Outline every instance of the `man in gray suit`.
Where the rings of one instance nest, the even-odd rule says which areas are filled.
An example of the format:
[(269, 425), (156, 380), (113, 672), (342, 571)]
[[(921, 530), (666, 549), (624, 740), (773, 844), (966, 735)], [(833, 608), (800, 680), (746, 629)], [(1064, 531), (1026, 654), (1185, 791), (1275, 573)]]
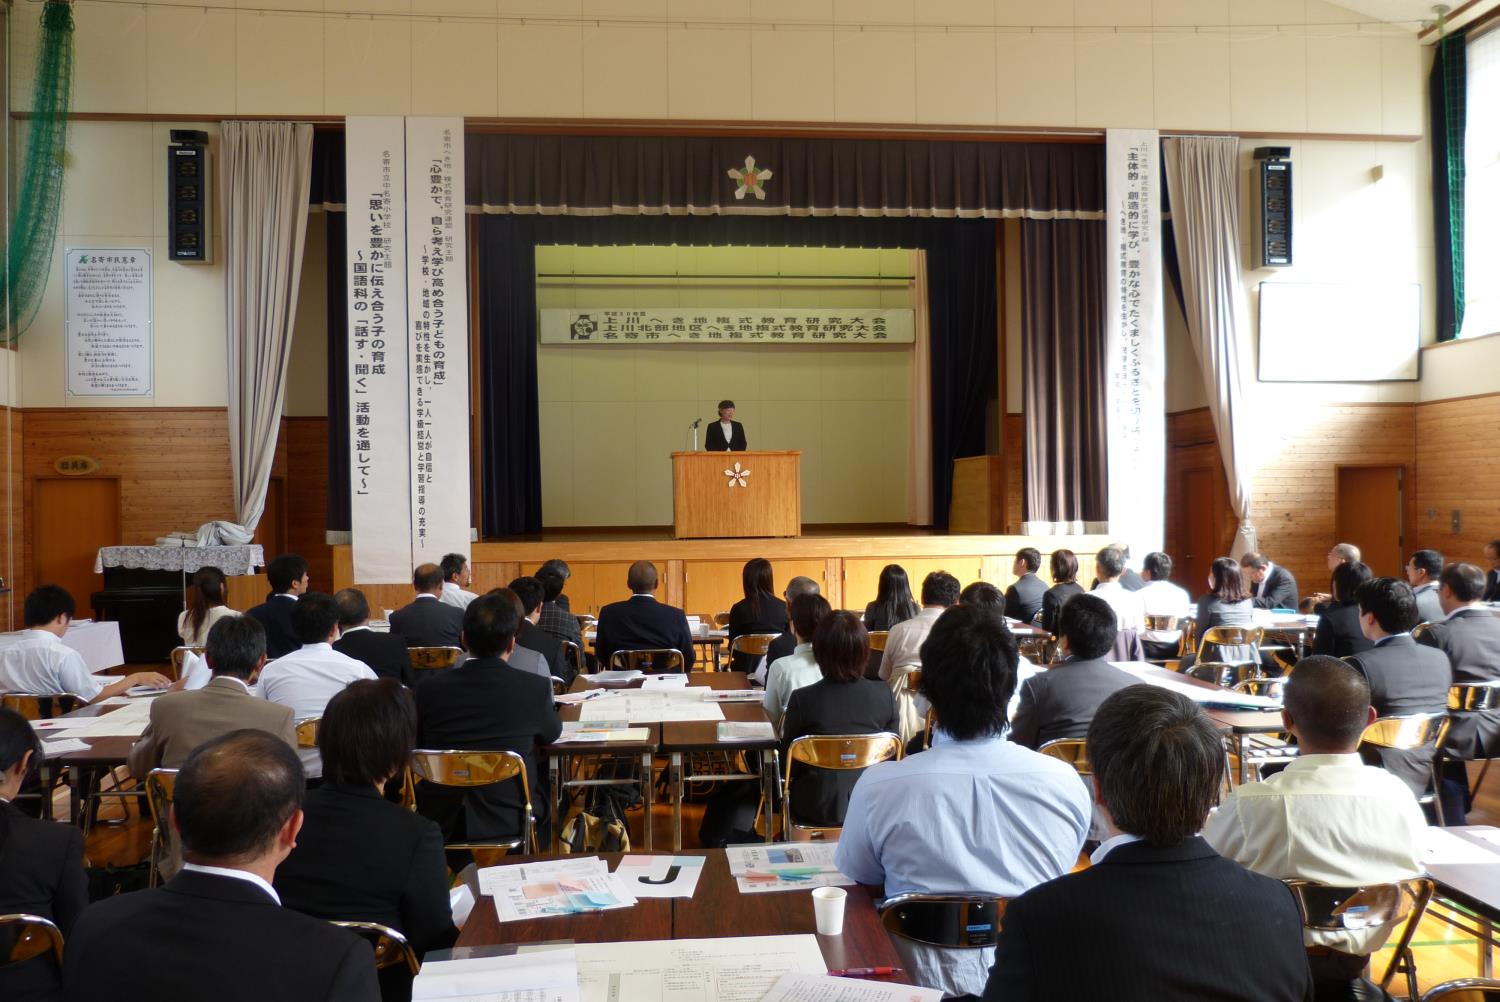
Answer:
[(1438, 581), (1444, 566), (1444, 556), (1438, 551), (1430, 549), (1421, 549), (1413, 554), (1405, 568), (1405, 576), (1415, 595), (1418, 622), (1436, 623), (1445, 617), (1438, 594)]
[(269, 732), (296, 749), (296, 740), (291, 708), (254, 697), (248, 687), (265, 662), (266, 631), (257, 620), (246, 616), (222, 618), (208, 634), (205, 657), (214, 676), (204, 688), (194, 691), (171, 692), (153, 699), (148, 726), (129, 752), (128, 765), (132, 775), (143, 779), (154, 767), (178, 768), (195, 748), (209, 740), (239, 729), (252, 728)]
[(1115, 641), (1117, 632), (1115, 612), (1107, 602), (1092, 594), (1075, 595), (1063, 607), (1059, 624), (1062, 648), (1069, 655), (1063, 662), (1029, 678), (1023, 687), (1010, 734), (1010, 740), (1033, 749), (1058, 738), (1085, 738), (1099, 704), (1116, 691), (1138, 683), (1136, 678), (1105, 661)]

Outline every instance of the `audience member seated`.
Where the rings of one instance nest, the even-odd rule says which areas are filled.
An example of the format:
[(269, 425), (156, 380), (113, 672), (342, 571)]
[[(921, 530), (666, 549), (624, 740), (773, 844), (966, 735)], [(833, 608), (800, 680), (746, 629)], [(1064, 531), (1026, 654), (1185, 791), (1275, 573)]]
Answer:
[(1294, 577), (1286, 569), (1274, 564), (1265, 556), (1252, 552), (1241, 556), (1240, 565), (1250, 587), (1252, 603), (1256, 609), (1297, 609), (1299, 605), (1297, 584)]
[(1484, 556), (1489, 568), (1485, 576), (1485, 586), (1483, 594), (1483, 601), (1488, 602), (1500, 601), (1500, 540), (1493, 540), (1484, 546)]
[[(1355, 592), (1361, 628), (1373, 646), (1349, 660), (1364, 676), (1370, 690), (1370, 700), (1378, 717), (1446, 712), (1451, 671), (1447, 658), (1441, 651), (1415, 643), (1409, 632), (1417, 623), (1417, 603), (1410, 586), (1394, 578), (1378, 578), (1361, 585)], [(1414, 794), (1422, 796), (1431, 784), (1432, 748), (1408, 750), (1379, 748), (1367, 750), (1366, 760), (1381, 765), (1405, 781)]]
[(548, 599), (565, 611), (571, 611), (569, 597), (560, 590), (571, 576), (570, 566), (562, 559), (554, 558), (546, 561), (540, 566), (534, 576), (541, 578), (545, 574), (556, 574), (561, 583), (559, 592), (554, 599)]
[[(294, 849), (276, 872), (274, 886), (286, 907), (327, 921), (370, 921), (395, 929), (404, 935), (419, 959), (430, 950), (451, 948), (456, 937), (448, 892), (449, 882), (441, 832), (435, 822), (383, 798), (384, 784), (401, 776), (417, 737), (416, 711), (411, 694), (393, 679), (354, 682), (329, 701), (319, 726), (318, 745), (323, 765), (324, 785), (308, 792), (303, 806), (305, 821)], [(382, 971), (381, 986), (385, 1002), (411, 999), (411, 975), (403, 966)]]
[[(1331, 576), (1342, 565), (1361, 562), (1361, 552), (1358, 546), (1348, 543), (1339, 543), (1332, 547), (1326, 556), (1326, 564)], [(1332, 593), (1317, 592), (1303, 597), (1298, 607), (1301, 608), (1309, 598), (1313, 600), (1313, 614), (1323, 614), (1324, 607), (1337, 600)]]
[(105, 677), (91, 674), (81, 654), (61, 642), (76, 611), (74, 601), (66, 590), (56, 585), (42, 585), (27, 595), (22, 610), (25, 630), (16, 641), (0, 648), (0, 693), (57, 694), (70, 693), (86, 703), (97, 702), (121, 694), (136, 685), (167, 687), (171, 681), (157, 672), (136, 672), (124, 677), (115, 677), (106, 685)]
[(692, 670), (695, 658), (693, 639), (685, 615), (681, 609), (659, 602), (653, 597), (659, 582), (657, 568), (650, 561), (637, 561), (628, 570), (627, 583), (633, 595), (630, 599), (604, 606), (598, 617), (595, 650), (601, 666), (608, 667), (614, 651), (646, 649), (663, 650), (675, 649), (682, 652), (685, 670)]
[(1072, 597), (1064, 607), (1059, 625), (1061, 650), (1066, 659), (1032, 676), (1021, 689), (1021, 698), (1010, 732), (1011, 741), (1033, 749), (1058, 738), (1084, 738), (1100, 704), (1115, 691), (1139, 683), (1136, 678), (1104, 660), (1116, 641), (1115, 613), (1104, 600), (1091, 593)]
[(1013, 563), (1012, 573), (1017, 578), (1005, 591), (1005, 615), (1024, 623), (1031, 623), (1041, 611), (1043, 598), (1047, 590), (1047, 586), (1036, 573), (1041, 567), (1041, 554), (1036, 548), (1026, 547), (1019, 550)]
[(389, 614), (390, 631), (404, 637), (409, 647), (459, 647), (464, 609), (442, 602), (443, 580), (442, 571), (438, 564), (426, 563), (416, 567), (413, 576), (413, 586), (416, 596), (408, 605)]
[[(1001, 620), (1009, 631), (1009, 624), (1005, 622), (1007, 601), (995, 586), (983, 581), (969, 583), (960, 594), (960, 604), (979, 608), (990, 612)], [(1019, 704), (1021, 689), (1032, 676), (1044, 670), (1022, 655), (1018, 655), (1016, 685), (1012, 696), (1007, 706), (1007, 721), (1014, 720)]]
[(213, 999), (219, 1002), (370, 1002), (380, 996), (371, 946), (351, 932), (283, 907), (272, 884), (277, 868), (296, 844), (303, 822), (304, 779), (298, 759), (280, 738), (248, 729), (216, 738), (192, 752), (175, 782), (171, 819), (180, 837), (186, 864), (164, 887), (106, 898), (85, 909), (65, 947), (64, 998), (72, 1002), (98, 1002), (110, 999)]
[[(1401, 780), (1380, 768), (1364, 765), (1357, 751), (1364, 728), (1376, 718), (1368, 686), (1359, 670), (1334, 657), (1313, 655), (1300, 661), (1287, 678), (1282, 716), (1287, 731), (1295, 737), (1301, 753), (1282, 770), (1264, 781), (1243, 784), (1229, 794), (1203, 828), (1203, 839), (1222, 855), (1260, 874), (1280, 880), (1299, 879), (1334, 887), (1353, 887), (1394, 882), (1422, 875), (1420, 844), (1427, 823), (1412, 793)], [(1320, 993), (1342, 998), (1396, 926), (1392, 923), (1358, 930), (1304, 931), (1304, 941), (1315, 949), (1308, 959)]]
[(1115, 693), (1102, 704), (1089, 729), (1087, 745), (1095, 804), (1111, 835), (1093, 852), (1091, 867), (1039, 886), (1008, 904), (984, 1002), (1033, 999), (1109, 999), (1113, 1002), (1207, 999), (1234, 1002), (1301, 1002), (1311, 997), (1311, 980), (1302, 941), (1302, 919), (1291, 891), (1281, 882), (1251, 872), (1217, 854), (1198, 834), (1219, 793), (1224, 767), (1224, 748), (1217, 727), (1185, 696), (1155, 686), (1140, 685)]
[(1360, 611), (1355, 596), (1358, 588), (1374, 576), (1369, 567), (1360, 561), (1340, 563), (1331, 574), (1331, 600), (1322, 607), (1316, 629), (1312, 653), (1337, 657), (1345, 657), (1369, 650), (1371, 645), (1360, 628)]
[(949, 608), (957, 604), (960, 596), (960, 585), (957, 579), (944, 570), (930, 572), (923, 581), (921, 592), (922, 609), (917, 616), (897, 625), (890, 630), (880, 670), (882, 678), (890, 687), (898, 709), (901, 725), (900, 735), (904, 744), (924, 731), (926, 704), (918, 699), (907, 684), (906, 676), (911, 670), (922, 668), (920, 649), (938, 618)]
[(383, 633), (372, 630), (369, 626), (370, 612), (368, 602), (362, 591), (351, 587), (335, 593), (334, 599), (339, 615), (340, 638), (332, 645), (335, 651), (364, 663), (379, 677), (392, 679), (409, 687), (415, 683), (406, 639), (397, 633)]
[(799, 641), (793, 653), (772, 663), (768, 669), (763, 706), (773, 725), (779, 727), (792, 693), (799, 689), (813, 684), (823, 677), (816, 660), (812, 642), (817, 625), (831, 612), (830, 604), (819, 594), (803, 594), (793, 601), (790, 614), (791, 628)]
[(167, 693), (151, 701), (148, 725), (129, 751), (128, 766), (131, 774), (141, 780), (154, 768), (179, 768), (195, 748), (209, 740), (238, 729), (258, 729), (279, 737), (291, 748), (297, 747), (292, 708), (255, 697), (249, 688), (266, 662), (264, 629), (250, 617), (228, 617), (210, 629), (204, 657), (213, 676), (202, 689)]
[(1090, 593), (1104, 601), (1115, 612), (1118, 630), (1133, 630), (1139, 632), (1144, 630), (1144, 604), (1136, 590), (1127, 590), (1120, 581), (1125, 569), (1125, 557), (1123, 552), (1112, 545), (1100, 550), (1096, 556), (1096, 585)]
[(544, 678), (551, 684), (552, 674), (543, 656), (535, 650), (522, 646), (520, 642), (520, 631), (528, 622), (521, 599), (513, 590), (507, 587), (493, 589), (485, 595), (500, 597), (514, 605), (520, 620), (516, 636), (516, 643), (505, 659), (509, 667)]
[[(521, 617), (519, 601), (504, 594), (489, 593), (472, 602), (464, 612), (464, 641), (472, 657), (458, 667), (427, 680), (416, 689), (419, 748), (441, 750), (509, 750), (525, 759), (533, 809), (538, 823), (538, 844), (546, 845), (548, 795), (535, 759), (535, 748), (555, 741), (563, 729), (552, 699), (551, 682), (532, 673), (511, 668), (506, 660), (513, 650)], [(418, 809), (441, 826), (446, 841), (515, 839), (521, 835), (523, 802), (518, 781), (467, 790), (436, 787), (422, 781), (417, 788)]]
[(1167, 630), (1145, 630), (1141, 637), (1146, 659), (1157, 660), (1176, 658), (1180, 650), (1182, 631), (1180, 622), (1193, 614), (1193, 604), (1186, 590), (1172, 583), (1170, 579), (1174, 565), (1172, 558), (1164, 552), (1154, 552), (1147, 555), (1143, 562), (1142, 578), (1148, 583), (1137, 592), (1142, 604), (1144, 615), (1173, 617), (1179, 620), (1178, 628)]
[[(752, 684), (764, 687), (771, 663), (793, 654), (798, 642), (789, 625), (785, 631), (770, 642), (766, 655), (759, 662), (751, 678)], [(805, 594), (816, 595), (820, 594), (820, 586), (816, 580), (803, 576), (797, 576), (789, 580), (783, 595), (790, 623), (790, 609), (797, 597)]]
[[(258, 692), (263, 699), (290, 708), (296, 720), (320, 716), (330, 698), (355, 680), (376, 678), (372, 669), (362, 662), (334, 650), (331, 644), (339, 638), (339, 611), (332, 598), (324, 593), (308, 592), (301, 596), (293, 610), (292, 627), (302, 646), (296, 651), (268, 663), (261, 669)], [(312, 781), (321, 777), (321, 762), (316, 748), (301, 748), (298, 752), (307, 778)]]
[(1248, 628), (1254, 625), (1253, 603), (1243, 583), (1240, 565), (1228, 557), (1219, 557), (1212, 562), (1208, 582), (1210, 591), (1197, 601), (1196, 620), (1198, 651), (1183, 656), (1178, 669), (1184, 672), (1199, 660), (1241, 662), (1254, 660), (1251, 647), (1236, 645), (1205, 645), (1203, 639), (1208, 631), (1219, 626)]
[[(920, 609), (913, 596), (905, 569), (896, 563), (883, 566), (878, 579), (876, 599), (866, 605), (863, 616), (863, 622), (868, 632), (888, 632), (893, 626), (919, 615)], [(872, 650), (865, 671), (865, 677), (874, 680), (881, 680), (880, 668), (883, 663), (884, 650)]]
[[(42, 758), (41, 744), (28, 721), (11, 709), (0, 709), (0, 914), (29, 914), (48, 919), (58, 926), (66, 940), (72, 933), (74, 923), (87, 903), (87, 881), (83, 867), (84, 839), (76, 826), (30, 817), (13, 803), (29, 773)], [(0, 968), (0, 997), (10, 1002), (51, 1002), (61, 996), (61, 972), (51, 955)]]
[(1445, 617), (1438, 594), (1438, 581), (1444, 566), (1444, 556), (1438, 551), (1430, 549), (1420, 549), (1413, 554), (1405, 568), (1406, 579), (1415, 594), (1418, 622), (1437, 622)]
[(218, 567), (202, 567), (194, 573), (186, 597), (187, 608), (178, 616), (177, 632), (184, 646), (203, 647), (211, 627), (222, 618), (240, 615), (226, 605), (227, 578)]
[[(827, 614), (818, 622), (812, 636), (812, 657), (822, 678), (791, 693), (780, 728), (782, 761), (790, 763), (789, 750), (794, 739), (809, 735), (852, 735), (899, 731), (895, 704), (887, 685), (864, 677), (864, 667), (869, 655), (868, 634), (858, 616), (845, 610)], [(852, 790), (861, 773), (793, 765), (790, 795), (791, 814), (795, 821), (810, 826), (842, 826)], [(819, 596), (808, 596), (825, 604)]]
[(524, 576), (512, 581), (508, 587), (520, 603), (522, 610), (522, 618), (516, 638), (516, 648), (538, 654), (549, 677), (561, 678), (567, 685), (571, 683), (575, 674), (570, 663), (564, 659), (561, 646), (557, 639), (538, 626), (545, 592), (544, 586), (534, 577)]
[(310, 584), (307, 561), (299, 555), (287, 553), (276, 556), (267, 567), (267, 576), (272, 592), (264, 602), (249, 609), (246, 614), (260, 622), (266, 633), (267, 658), (276, 659), (300, 647), (291, 625), (292, 612), (300, 596), (308, 591)]
[(448, 605), (463, 609), (477, 597), (476, 593), (466, 590), (472, 582), (472, 570), (469, 560), (463, 554), (451, 553), (444, 556), (439, 565), (443, 578), (440, 601)]
[[(1418, 641), (1441, 651), (1448, 657), (1452, 683), (1479, 683), (1500, 681), (1500, 621), (1483, 603), (1485, 573), (1473, 564), (1449, 564), (1440, 575), (1439, 598), (1446, 617), (1423, 632)], [(1469, 806), (1468, 779), (1461, 762), (1500, 756), (1500, 710), (1454, 713), (1444, 747), (1444, 756), (1451, 760), (1443, 770), (1443, 815), (1448, 825), (1463, 824)]]
[[(1130, 548), (1128, 543), (1118, 541), (1109, 543), (1107, 548), (1115, 549), (1120, 553), (1122, 569), (1119, 578), (1119, 582), (1124, 589), (1131, 592), (1138, 591), (1145, 587), (1146, 582), (1142, 577), (1129, 567), (1130, 559)], [(1096, 590), (1103, 579), (1097, 575), (1090, 587), (1090, 591)]]
[[(943, 612), (922, 647), (922, 686), (938, 720), (931, 749), (902, 760), (877, 764), (862, 774), (851, 795), (835, 857), (837, 869), (863, 885), (882, 886), (886, 897), (909, 893), (969, 893), (1012, 898), (1073, 868), (1090, 824), (1088, 791), (1071, 766), (1004, 740), (1006, 706), (1013, 690), (1017, 655), (1013, 636), (990, 612), (968, 605)], [(912, 981), (957, 996), (981, 992), (993, 957), (993, 949), (943, 949), (896, 938), (892, 940)]]
[[(763, 558), (754, 558), (745, 564), (742, 571), (743, 598), (730, 608), (726, 639), (730, 645), (739, 636), (747, 634), (782, 634), (788, 630), (788, 607), (777, 596), (774, 590), (772, 564)], [(753, 672), (761, 656), (737, 652), (730, 667), (735, 671)]]
[(580, 651), (584, 651), (584, 642), (578, 618), (559, 603), (564, 585), (564, 579), (554, 568), (543, 567), (534, 577), (543, 586), (543, 601), (536, 625), (559, 641), (571, 642), (579, 647)]
[(1073, 596), (1084, 593), (1082, 586), (1077, 582), (1078, 560), (1073, 551), (1064, 548), (1055, 550), (1050, 557), (1050, 575), (1054, 583), (1044, 594), (1042, 608), (1038, 624), (1050, 634), (1056, 634), (1059, 614), (1062, 607)]

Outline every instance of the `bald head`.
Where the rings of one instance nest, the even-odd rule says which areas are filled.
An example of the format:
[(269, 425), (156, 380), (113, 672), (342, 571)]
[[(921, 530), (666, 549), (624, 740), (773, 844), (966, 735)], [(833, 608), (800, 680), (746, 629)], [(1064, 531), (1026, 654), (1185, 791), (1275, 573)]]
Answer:
[(634, 562), (630, 567), (627, 574), (627, 584), (633, 594), (653, 594), (658, 586), (659, 578), (657, 570), (653, 563), (643, 560)]
[(1345, 754), (1355, 752), (1366, 727), (1372, 719), (1369, 685), (1360, 671), (1339, 658), (1319, 655), (1300, 660), (1293, 670), (1285, 688), (1284, 713), (1305, 754)]
[(416, 567), (413, 576), (413, 586), (415, 591), (420, 594), (430, 593), (441, 594), (444, 580), (443, 569), (436, 563), (425, 563)]

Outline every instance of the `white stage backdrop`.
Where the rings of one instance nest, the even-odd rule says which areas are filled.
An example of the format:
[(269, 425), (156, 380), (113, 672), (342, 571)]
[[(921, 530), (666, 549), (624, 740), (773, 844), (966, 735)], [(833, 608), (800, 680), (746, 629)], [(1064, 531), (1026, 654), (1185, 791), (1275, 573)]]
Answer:
[(346, 120), (349, 349), (352, 544), (355, 580), (364, 584), (409, 582), (414, 564), (469, 550), (469, 453), (466, 271), (462, 237), (462, 118), (404, 119), (397, 117), (352, 117)]
[(1109, 238), (1106, 360), (1108, 368), (1107, 409), (1108, 521), (1112, 538), (1128, 543), (1137, 556), (1162, 548), (1164, 532), (1165, 457), (1165, 340), (1162, 308), (1161, 217), (1159, 138), (1156, 130), (1109, 130), (1106, 136), (1107, 187), (1106, 216)]

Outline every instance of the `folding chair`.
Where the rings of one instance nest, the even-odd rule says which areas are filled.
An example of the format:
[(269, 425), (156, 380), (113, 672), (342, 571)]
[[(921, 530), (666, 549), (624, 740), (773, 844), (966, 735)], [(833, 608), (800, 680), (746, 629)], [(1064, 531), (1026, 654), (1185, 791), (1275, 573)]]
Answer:
[(1370, 929), (1404, 920), (1396, 940), (1393, 956), (1377, 986), (1384, 992), (1398, 970), (1406, 976), (1409, 999), (1418, 998), (1415, 961), (1410, 944), (1418, 924), (1434, 893), (1435, 885), (1430, 878), (1420, 877), (1391, 883), (1368, 885), (1361, 887), (1334, 887), (1296, 879), (1285, 881), (1297, 901), (1305, 929), (1315, 931), (1337, 931)]
[[(1500, 681), (1477, 683), (1457, 683), (1450, 686), (1448, 698), (1449, 713), (1479, 712), (1500, 710)], [(1476, 797), (1493, 760), (1487, 758), (1482, 760), (1471, 759), (1465, 761), (1482, 761), (1483, 765), (1469, 792), (1470, 800)]]
[(1259, 667), (1261, 660), (1259, 647), (1263, 641), (1263, 630), (1258, 627), (1228, 626), (1216, 626), (1205, 630), (1198, 642), (1198, 652), (1201, 658), (1222, 663), (1239, 664), (1251, 663)]
[(734, 670), (735, 654), (743, 654), (757, 658), (761, 658), (766, 656), (771, 642), (775, 640), (778, 634), (766, 633), (737, 635), (730, 643), (727, 664), (729, 669)]
[(438, 786), (467, 790), (515, 780), (519, 781), (523, 796), (522, 834), (518, 839), (489, 841), (469, 841), (444, 844), (447, 850), (502, 849), (536, 853), (535, 820), (525, 761), (520, 754), (509, 751), (446, 750), (416, 749), (409, 756), (410, 767), (415, 777)]
[(25, 913), (0, 914), (0, 981), (4, 981), (4, 973), (8, 968), (51, 952), (60, 972), (63, 960), (64, 937), (56, 924), (47, 918)]
[(408, 648), (408, 652), (412, 668), (416, 671), (449, 669), (455, 666), (464, 659), (465, 653), (462, 648), (451, 646), (420, 646)]
[(831, 838), (835, 841), (843, 826), (800, 824), (793, 816), (791, 806), (791, 791), (795, 762), (813, 768), (834, 771), (861, 771), (878, 762), (902, 758), (902, 745), (898, 735), (886, 732), (864, 735), (805, 735), (792, 741), (788, 749), (783, 796), (783, 836), (793, 841), (816, 841)]
[(330, 924), (347, 929), (369, 942), (374, 952), (375, 967), (377, 971), (402, 965), (414, 976), (420, 972), (420, 963), (409, 943), (402, 933), (378, 923), (362, 921), (334, 921)]
[(161, 866), (166, 860), (170, 851), (170, 832), (169, 809), (172, 802), (178, 769), (152, 769), (145, 779), (146, 799), (153, 823), (149, 854), (148, 887), (158, 886)]
[(1092, 776), (1091, 766), (1087, 757), (1086, 740), (1077, 738), (1059, 738), (1045, 743), (1038, 748), (1039, 753), (1055, 758), (1072, 766), (1082, 778)]
[(176, 681), (181, 679), (188, 655), (203, 657), (207, 647), (201, 646), (184, 645), (174, 648), (170, 653), (171, 679)]
[(1439, 828), (1445, 825), (1439, 792), (1440, 784), (1437, 762), (1451, 722), (1446, 713), (1432, 713), (1382, 717), (1372, 722), (1362, 734), (1361, 744), (1379, 748), (1398, 750), (1415, 750), (1431, 746), (1433, 754), (1429, 767), (1430, 789), (1417, 798), (1420, 805), (1432, 805)]
[(321, 716), (313, 716), (297, 721), (295, 725), (295, 732), (298, 748), (317, 748), (317, 738)]
[(1421, 997), (1421, 1002), (1500, 1002), (1500, 981), (1484, 978), (1453, 980), (1436, 985)]
[(686, 671), (686, 661), (681, 651), (673, 649), (633, 649), (615, 651), (610, 658), (609, 667), (614, 670), (639, 670), (649, 673), (680, 673)]
[(926, 945), (956, 949), (974, 949), (993, 946), (997, 941), (1008, 898), (959, 894), (913, 894), (900, 895), (887, 899), (877, 906), (882, 925), (888, 934)]

